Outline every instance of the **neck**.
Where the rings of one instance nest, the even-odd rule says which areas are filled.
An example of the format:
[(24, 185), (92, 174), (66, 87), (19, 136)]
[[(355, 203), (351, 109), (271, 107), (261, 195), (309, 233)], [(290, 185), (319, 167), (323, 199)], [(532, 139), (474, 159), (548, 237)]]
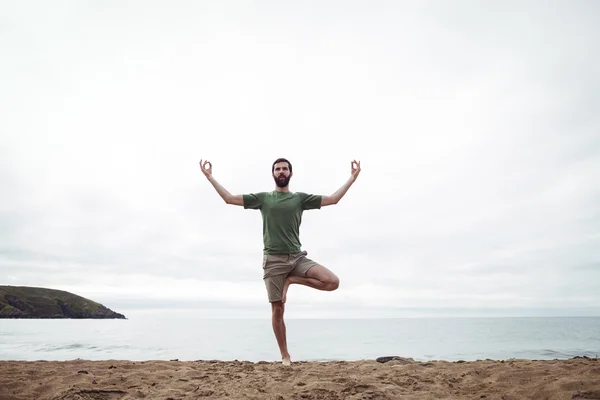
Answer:
[(281, 187), (280, 187), (276, 185), (275, 189), (277, 192), (281, 192), (284, 193), (289, 192), (289, 186)]

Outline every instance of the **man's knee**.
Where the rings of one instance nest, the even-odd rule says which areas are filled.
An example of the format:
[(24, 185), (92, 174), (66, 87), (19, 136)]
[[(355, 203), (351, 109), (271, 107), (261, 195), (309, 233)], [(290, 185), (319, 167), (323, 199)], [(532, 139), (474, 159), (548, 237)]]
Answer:
[(284, 305), (281, 301), (277, 301), (272, 303), (272, 315), (274, 319), (283, 319), (284, 311)]
[(332, 291), (338, 289), (340, 282), (339, 278), (332, 272), (325, 267), (317, 264), (310, 268), (306, 273), (307, 277), (319, 280), (323, 284), (322, 290)]
[(329, 289), (333, 291), (339, 288), (340, 281), (338, 277), (336, 275), (335, 277), (331, 279), (328, 283)]

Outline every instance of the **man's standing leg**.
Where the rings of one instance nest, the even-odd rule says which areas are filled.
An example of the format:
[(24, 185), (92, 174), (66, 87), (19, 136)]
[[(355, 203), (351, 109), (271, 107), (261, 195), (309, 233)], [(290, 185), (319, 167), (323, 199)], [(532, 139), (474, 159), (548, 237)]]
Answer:
[(284, 312), (285, 306), (282, 301), (271, 302), (272, 308), (272, 325), (275, 336), (281, 353), (283, 365), (291, 365), (291, 358), (287, 348), (286, 329), (284, 318)]
[(288, 255), (264, 255), (263, 264), (264, 273), (263, 278), (266, 288), (269, 302), (271, 303), (272, 313), (272, 326), (281, 354), (283, 365), (291, 365), (291, 358), (287, 347), (286, 328), (284, 320), (284, 313), (285, 307), (282, 301), (283, 290), (285, 281), (288, 274), (293, 269), (293, 265), (290, 265)]

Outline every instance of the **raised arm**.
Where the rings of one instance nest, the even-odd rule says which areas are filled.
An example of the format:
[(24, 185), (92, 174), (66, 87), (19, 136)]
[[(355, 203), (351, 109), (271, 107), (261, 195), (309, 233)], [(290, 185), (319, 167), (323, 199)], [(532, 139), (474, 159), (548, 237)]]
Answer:
[(351, 175), (349, 179), (335, 192), (331, 195), (323, 195), (321, 202), (321, 207), (336, 204), (341, 200), (348, 190), (356, 180), (361, 170), (360, 162), (355, 160), (351, 162)]
[(233, 195), (222, 186), (218, 183), (212, 175), (212, 164), (207, 160), (204, 161), (204, 164), (200, 159), (200, 167), (202, 172), (218, 193), (225, 202), (225, 203), (233, 205), (243, 206), (243, 195)]

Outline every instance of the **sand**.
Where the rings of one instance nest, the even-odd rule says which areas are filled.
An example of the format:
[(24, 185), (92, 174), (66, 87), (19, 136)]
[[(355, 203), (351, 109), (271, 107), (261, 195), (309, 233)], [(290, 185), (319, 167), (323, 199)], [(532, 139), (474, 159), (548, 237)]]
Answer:
[(290, 367), (283, 367), (280, 363), (232, 361), (97, 361), (76, 360), (70, 361), (0, 361), (0, 400), (33, 399), (75, 399), (79, 400), (150, 399), (172, 400), (181, 399), (409, 399), (600, 399), (600, 358), (575, 358), (567, 360), (540, 361), (522, 360), (458, 362), (416, 362), (404, 359), (380, 363), (373, 360), (342, 362), (296, 362)]

